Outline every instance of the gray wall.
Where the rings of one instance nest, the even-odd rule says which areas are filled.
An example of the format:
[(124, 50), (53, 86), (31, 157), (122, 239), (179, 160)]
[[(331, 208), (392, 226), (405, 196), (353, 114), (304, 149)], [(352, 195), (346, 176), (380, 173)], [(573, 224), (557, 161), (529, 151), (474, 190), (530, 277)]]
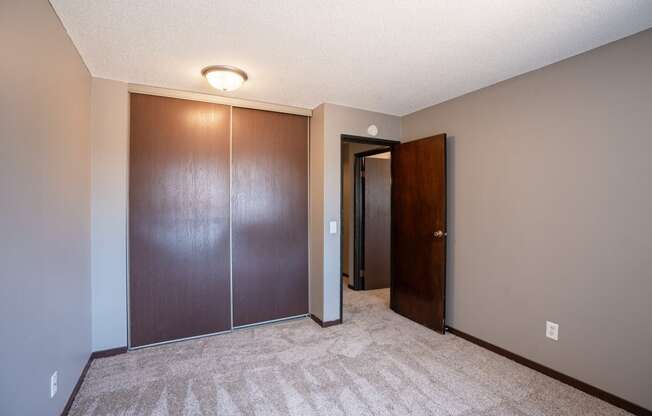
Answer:
[(310, 124), (309, 161), (309, 288), (310, 294), (309, 303), (310, 313), (323, 320), (324, 315), (324, 281), (323, 277), (324, 259), (324, 238), (325, 234), (324, 217), (324, 194), (323, 190), (324, 182), (324, 104), (314, 109)]
[[(89, 356), (91, 348), (90, 261), (90, 178), (89, 141), (90, 75), (48, 2), (44, 1), (4, 1), (0, 3), (0, 210), (0, 336), (2, 340), (0, 355), (0, 415), (55, 415), (61, 412)], [(50, 374), (58, 370), (58, 393), (52, 400), (49, 396)]]
[[(448, 149), (449, 229), (447, 322), (454, 327), (651, 409), (652, 361), (649, 356), (652, 349), (652, 191), (652, 31), (648, 31), (402, 118), (403, 139), (414, 139), (442, 132), (449, 134)], [(560, 324), (560, 338), (557, 343), (544, 337), (546, 319)]]
[(129, 97), (126, 83), (122, 82), (93, 78), (91, 98), (91, 157), (92, 161), (91, 228), (92, 322), (92, 346), (94, 351), (127, 346), (127, 290), (126, 286), (127, 254), (126, 250), (127, 208), (127, 183), (129, 134)]

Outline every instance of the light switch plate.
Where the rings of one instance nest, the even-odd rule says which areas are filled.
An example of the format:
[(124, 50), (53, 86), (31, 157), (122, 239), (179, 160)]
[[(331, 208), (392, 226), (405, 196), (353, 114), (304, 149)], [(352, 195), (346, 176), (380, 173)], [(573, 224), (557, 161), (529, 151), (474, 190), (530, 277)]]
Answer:
[(337, 222), (335, 221), (330, 221), (329, 224), (329, 233), (332, 234), (337, 234)]
[(58, 387), (58, 372), (56, 371), (51, 375), (50, 382), (50, 398), (52, 398), (56, 395)]
[(548, 321), (546, 321), (546, 336), (551, 339), (558, 341), (558, 339), (559, 325), (556, 323)]

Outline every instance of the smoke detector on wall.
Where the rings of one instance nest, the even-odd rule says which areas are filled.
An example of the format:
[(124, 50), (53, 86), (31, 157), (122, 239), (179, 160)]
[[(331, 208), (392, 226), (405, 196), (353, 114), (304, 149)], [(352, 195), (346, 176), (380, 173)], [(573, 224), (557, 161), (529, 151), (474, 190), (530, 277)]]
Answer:
[(376, 125), (373, 124), (368, 127), (367, 132), (370, 135), (376, 137), (378, 133), (378, 129)]

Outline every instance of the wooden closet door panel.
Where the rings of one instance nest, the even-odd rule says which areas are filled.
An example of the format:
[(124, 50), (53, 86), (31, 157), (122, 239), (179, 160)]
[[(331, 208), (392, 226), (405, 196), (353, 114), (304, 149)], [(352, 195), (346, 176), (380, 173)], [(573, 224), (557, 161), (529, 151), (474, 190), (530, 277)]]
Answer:
[(230, 329), (229, 224), (229, 149), (230, 107), (221, 105), (139, 94), (131, 94), (129, 198), (129, 260), (131, 347), (222, 331)]
[(308, 123), (307, 117), (233, 107), (232, 148), (232, 259), (234, 326), (239, 326), (299, 315), (308, 313), (308, 277), (307, 202), (308, 173), (307, 169)]

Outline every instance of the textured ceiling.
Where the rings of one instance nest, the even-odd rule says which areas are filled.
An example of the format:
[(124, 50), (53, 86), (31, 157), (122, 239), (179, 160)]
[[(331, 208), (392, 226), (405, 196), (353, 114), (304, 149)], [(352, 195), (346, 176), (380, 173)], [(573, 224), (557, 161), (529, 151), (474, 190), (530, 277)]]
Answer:
[(202, 67), (213, 64), (237, 65), (249, 73), (250, 79), (241, 89), (227, 96), (312, 108), (324, 101), (397, 115), (403, 115), (560, 60), (648, 28), (652, 26), (652, 0), (465, 0), (322, 0), (123, 0), (101, 1), (77, 0), (50, 0), (94, 76), (164, 87), (215, 93), (200, 74)]

